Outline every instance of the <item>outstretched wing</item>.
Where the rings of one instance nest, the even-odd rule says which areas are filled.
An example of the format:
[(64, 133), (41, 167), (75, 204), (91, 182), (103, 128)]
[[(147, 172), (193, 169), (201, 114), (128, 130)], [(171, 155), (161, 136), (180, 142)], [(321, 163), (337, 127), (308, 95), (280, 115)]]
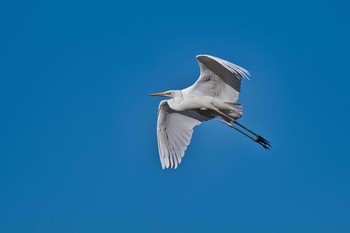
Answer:
[(194, 127), (200, 124), (204, 121), (208, 120), (212, 118), (210, 115), (203, 115), (193, 110), (190, 110), (178, 112), (171, 109), (168, 104), (166, 100), (160, 102), (158, 110), (157, 136), (158, 142), (158, 146), (161, 164), (163, 169), (166, 168), (176, 168), (180, 164), (188, 145), (189, 145), (192, 135)]
[(243, 68), (227, 61), (212, 56), (206, 55), (198, 55), (197, 58), (200, 68), (200, 76), (198, 80), (191, 86), (183, 90), (192, 93), (190, 94), (200, 95), (211, 96), (219, 99), (225, 102), (230, 102), (235, 103), (238, 99), (240, 91), (241, 80), (243, 77), (249, 79), (249, 72)]

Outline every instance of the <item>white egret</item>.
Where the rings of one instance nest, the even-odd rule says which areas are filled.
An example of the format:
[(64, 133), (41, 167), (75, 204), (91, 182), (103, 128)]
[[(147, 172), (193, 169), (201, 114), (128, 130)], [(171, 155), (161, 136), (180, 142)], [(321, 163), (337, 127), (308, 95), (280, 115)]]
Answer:
[(209, 119), (215, 119), (225, 124), (234, 129), (261, 145), (266, 149), (270, 149), (270, 142), (237, 122), (242, 115), (242, 105), (236, 103), (239, 97), (241, 81), (242, 78), (248, 78), (249, 72), (243, 68), (222, 59), (213, 56), (205, 55), (198, 55), (197, 58), (200, 68), (200, 77), (193, 85), (182, 90), (172, 90), (159, 93), (150, 94), (150, 96), (164, 96), (171, 99), (161, 101), (158, 110), (157, 136), (158, 142), (158, 147), (162, 168), (177, 168), (181, 161), (190, 142), (194, 127)]

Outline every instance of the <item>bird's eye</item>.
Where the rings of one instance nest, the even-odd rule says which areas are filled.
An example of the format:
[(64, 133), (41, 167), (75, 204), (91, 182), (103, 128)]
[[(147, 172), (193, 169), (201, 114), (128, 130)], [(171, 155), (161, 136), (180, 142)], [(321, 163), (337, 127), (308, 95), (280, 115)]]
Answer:
[(168, 95), (169, 95), (172, 93), (170, 92), (165, 93)]

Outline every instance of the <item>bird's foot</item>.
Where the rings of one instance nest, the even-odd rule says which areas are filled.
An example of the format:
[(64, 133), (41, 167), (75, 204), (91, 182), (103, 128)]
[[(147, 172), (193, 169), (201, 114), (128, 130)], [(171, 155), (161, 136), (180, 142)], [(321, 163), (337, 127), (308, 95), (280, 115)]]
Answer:
[(270, 142), (259, 135), (257, 137), (253, 139), (253, 140), (261, 145), (266, 149), (270, 150), (271, 148), (271, 144)]

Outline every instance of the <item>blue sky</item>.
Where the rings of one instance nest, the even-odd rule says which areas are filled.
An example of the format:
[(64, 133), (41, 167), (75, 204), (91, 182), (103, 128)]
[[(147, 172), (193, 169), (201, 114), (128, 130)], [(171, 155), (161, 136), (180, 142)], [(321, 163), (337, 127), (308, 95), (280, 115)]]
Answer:
[[(179, 1), (174, 2), (62, 1), (7, 1), (0, 4), (0, 97), (1, 101), (0, 192), (0, 231), (9, 233), (20, 232), (86, 232), (346, 232), (350, 232), (350, 196), (349, 103), (350, 19), (347, 2), (333, 1)], [(175, 170), (162, 170), (159, 162), (156, 138), (157, 107), (161, 98), (147, 97), (148, 93), (183, 88), (193, 83), (200, 73), (195, 56), (202, 53), (222, 57), (251, 71), (251, 81), (243, 80), (240, 103), (244, 105), (244, 115), (241, 122), (270, 140), (273, 145), (272, 151), (266, 151), (219, 122), (208, 122), (196, 128), (192, 142), (181, 165)]]

